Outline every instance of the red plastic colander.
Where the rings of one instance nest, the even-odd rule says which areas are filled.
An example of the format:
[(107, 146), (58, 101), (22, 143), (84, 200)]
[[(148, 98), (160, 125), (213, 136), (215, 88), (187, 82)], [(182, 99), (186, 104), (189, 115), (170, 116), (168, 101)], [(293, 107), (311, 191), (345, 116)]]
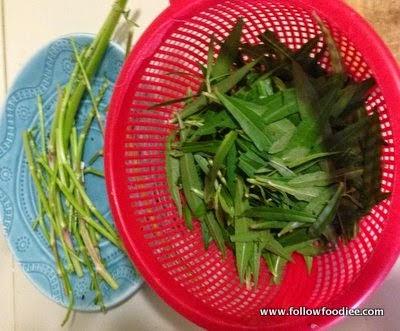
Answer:
[[(200, 326), (215, 330), (288, 330), (292, 329), (303, 330), (330, 325), (336, 320), (333, 316), (281, 317), (262, 317), (259, 308), (312, 307), (355, 307), (383, 280), (398, 256), (400, 248), (400, 202), (400, 153), (400, 72), (393, 57), (373, 30), (351, 9), (338, 0), (176, 0), (155, 21), (145, 33), (128, 59), (117, 83), (108, 119), (105, 150), (107, 187), (115, 221), (131, 258), (149, 285), (173, 308)], [(372, 91), (367, 103), (367, 109), (379, 111), (383, 136), (387, 144), (382, 154), (383, 190), (392, 192), (391, 198), (377, 206), (363, 219), (358, 237), (347, 245), (340, 245), (338, 251), (315, 258), (312, 274), (308, 275), (303, 261), (297, 257), (286, 269), (283, 283), (279, 286), (270, 286), (268, 271), (263, 264), (258, 289), (249, 291), (239, 283), (232, 253), (223, 261), (215, 246), (204, 251), (199, 225), (192, 233), (186, 229), (177, 212), (168, 190), (165, 169), (165, 142), (171, 127), (169, 120), (174, 112), (179, 111), (179, 104), (151, 110), (153, 104), (186, 95), (188, 89), (197, 90), (201, 81), (198, 63), (205, 63), (211, 34), (223, 40), (240, 16), (246, 21), (243, 39), (255, 43), (257, 34), (267, 29), (273, 30), (290, 48), (298, 48), (320, 31), (312, 15), (314, 11), (329, 25), (340, 47), (348, 72), (355, 80), (360, 81), (372, 75), (376, 78), (378, 87)], [(171, 75), (178, 71), (190, 72), (194, 75)], [(320, 65), (329, 69), (329, 61), (327, 57)]]

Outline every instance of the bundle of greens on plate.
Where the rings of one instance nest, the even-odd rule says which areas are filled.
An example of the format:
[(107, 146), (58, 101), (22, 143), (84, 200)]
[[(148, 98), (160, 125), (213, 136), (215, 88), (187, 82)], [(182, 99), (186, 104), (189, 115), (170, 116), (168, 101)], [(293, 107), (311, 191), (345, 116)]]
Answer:
[[(111, 84), (106, 78), (99, 89), (92, 87), (91, 82), (100, 66), (121, 16), (128, 14), (125, 10), (127, 0), (116, 0), (104, 24), (92, 43), (80, 50), (73, 39), (70, 40), (73, 53), (74, 67), (67, 84), (58, 88), (58, 97), (49, 131), (45, 126), (42, 97), (38, 96), (38, 106), (39, 120), (35, 128), (23, 133), (24, 148), (31, 175), (37, 194), (37, 203), (39, 214), (34, 226), (41, 231), (52, 251), (58, 275), (62, 281), (64, 291), (69, 303), (68, 312), (63, 324), (68, 320), (75, 304), (74, 290), (70, 278), (74, 275), (82, 278), (86, 271), (91, 277), (91, 287), (95, 294), (95, 304), (105, 311), (104, 296), (101, 285), (103, 281), (114, 291), (120, 286), (107, 269), (106, 265), (101, 256), (100, 243), (107, 241), (122, 250), (122, 244), (114, 227), (96, 207), (86, 191), (85, 176), (89, 174), (103, 177), (103, 172), (90, 166), (103, 154), (100, 150), (86, 165), (83, 158), (89, 132), (95, 121), (104, 134), (104, 114), (100, 114), (100, 104), (104, 101), (107, 90)], [(92, 109), (87, 114), (81, 104), (86, 97), (90, 100)], [(76, 120), (79, 114), (85, 117), (83, 128), (79, 128)]]

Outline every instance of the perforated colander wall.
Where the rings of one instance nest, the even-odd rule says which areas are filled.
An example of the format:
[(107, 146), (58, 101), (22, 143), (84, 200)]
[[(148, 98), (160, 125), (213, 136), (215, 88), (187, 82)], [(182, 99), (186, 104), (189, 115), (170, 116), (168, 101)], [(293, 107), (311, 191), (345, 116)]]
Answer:
[[(326, 305), (346, 293), (358, 277), (371, 257), (385, 227), (389, 200), (376, 207), (363, 219), (358, 237), (347, 245), (341, 245), (336, 252), (319, 257), (315, 260), (312, 274), (308, 275), (303, 261), (298, 258), (287, 268), (282, 286), (270, 286), (267, 269), (262, 265), (258, 289), (249, 291), (239, 284), (232, 253), (223, 261), (213, 245), (207, 252), (203, 247), (199, 226), (192, 232), (188, 231), (179, 217), (168, 190), (165, 172), (165, 145), (167, 136), (171, 128), (170, 119), (173, 113), (180, 110), (181, 104), (152, 109), (152, 105), (174, 98), (186, 96), (189, 89), (196, 92), (201, 82), (201, 74), (198, 63), (205, 63), (211, 34), (222, 41), (240, 16), (246, 21), (243, 39), (247, 42), (256, 43), (258, 34), (266, 29), (273, 30), (290, 48), (297, 49), (318, 33), (319, 29), (311, 13), (280, 1), (232, 0), (221, 1), (187, 17), (177, 19), (151, 56), (143, 59), (134, 79), (130, 84), (128, 97), (130, 106), (119, 119), (121, 132), (110, 134), (119, 136), (118, 144), (123, 144), (123, 154), (124, 164), (119, 166), (120, 185), (126, 186), (116, 198), (130, 203), (124, 205), (123, 215), (126, 229), (130, 229), (132, 243), (139, 242), (141, 249), (145, 249), (147, 262), (154, 266), (154, 275), (160, 278), (161, 286), (177, 286), (179, 293), (201, 312), (240, 325), (254, 326), (265, 325), (265, 317), (260, 317), (258, 308), (267, 307), (306, 306), (315, 307)], [(383, 176), (382, 189), (391, 192), (394, 178), (394, 144), (390, 122), (384, 97), (377, 86), (368, 99), (367, 110), (379, 112), (383, 136), (387, 145), (383, 151), (382, 160)], [(372, 75), (363, 56), (346, 37), (335, 26), (331, 25), (334, 36), (339, 45), (349, 74), (358, 82)], [(282, 319), (272, 318), (268, 321), (269, 326), (282, 324)], [(329, 60), (326, 56), (321, 62), (321, 66), (329, 70)]]

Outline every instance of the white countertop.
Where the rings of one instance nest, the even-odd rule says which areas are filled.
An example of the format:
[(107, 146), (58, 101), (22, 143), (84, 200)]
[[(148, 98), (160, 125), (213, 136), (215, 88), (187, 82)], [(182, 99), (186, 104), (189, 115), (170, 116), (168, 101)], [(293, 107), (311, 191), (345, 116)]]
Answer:
[[(95, 32), (102, 22), (112, 1), (86, 0), (70, 0), (66, 1), (54, 0), (0, 0), (2, 6), (0, 44), (0, 101), (4, 98), (6, 91), (19, 69), (34, 52), (49, 41), (59, 36), (75, 32)], [(25, 277), (18, 266), (14, 264), (3, 236), (0, 231), (0, 331), (16, 330), (21, 331), (50, 331), (61, 330), (60, 325), (65, 313), (64, 309), (55, 304), (39, 293)], [(161, 300), (157, 296), (148, 286), (144, 286), (136, 295), (123, 305), (109, 312), (105, 315), (76, 313), (73, 319), (64, 330), (104, 331), (109, 330), (139, 330), (143, 331), (158, 330), (166, 331), (173, 330), (198, 330), (200, 329), (175, 312)], [(399, 329), (400, 306), (397, 302), (400, 291), (400, 263), (399, 261), (384, 283), (367, 301), (363, 306), (369, 307), (385, 308), (385, 317), (346, 319), (336, 326), (334, 330), (394, 330)], [(136, 0), (131, 2), (131, 8), (139, 10), (137, 38), (154, 18), (168, 5), (168, 0)]]

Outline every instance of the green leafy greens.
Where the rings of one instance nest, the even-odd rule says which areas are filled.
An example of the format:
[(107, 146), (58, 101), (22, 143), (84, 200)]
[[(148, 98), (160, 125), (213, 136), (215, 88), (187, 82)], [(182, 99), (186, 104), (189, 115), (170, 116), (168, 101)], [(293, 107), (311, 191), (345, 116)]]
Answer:
[[(318, 18), (323, 33), (311, 39), (299, 50), (293, 51), (280, 42), (273, 32), (268, 30), (259, 36), (260, 43), (255, 45), (240, 43), (244, 22), (241, 18), (221, 46), (216, 57), (215, 38), (211, 38), (207, 64), (204, 68), (204, 83), (197, 96), (188, 101), (178, 117), (180, 128), (170, 134), (167, 161), (167, 173), (171, 192), (180, 216), (183, 212), (186, 224), (192, 229), (194, 217), (201, 222), (205, 248), (214, 241), (224, 256), (227, 247), (232, 247), (236, 257), (236, 265), (240, 281), (250, 287), (258, 283), (261, 260), (265, 262), (275, 284), (282, 280), (284, 268), (294, 252), (303, 255), (307, 269), (311, 271), (313, 257), (334, 248), (339, 240), (350, 241), (357, 233), (358, 220), (386, 196), (380, 192), (381, 172), (379, 156), (383, 143), (379, 130), (379, 120), (375, 114), (368, 115), (364, 106), (368, 91), (375, 84), (372, 78), (358, 84), (347, 77), (339, 51), (329, 31)], [(322, 70), (318, 63), (326, 48), (331, 54), (332, 73)], [(317, 52), (318, 42), (324, 39), (326, 46)]]

